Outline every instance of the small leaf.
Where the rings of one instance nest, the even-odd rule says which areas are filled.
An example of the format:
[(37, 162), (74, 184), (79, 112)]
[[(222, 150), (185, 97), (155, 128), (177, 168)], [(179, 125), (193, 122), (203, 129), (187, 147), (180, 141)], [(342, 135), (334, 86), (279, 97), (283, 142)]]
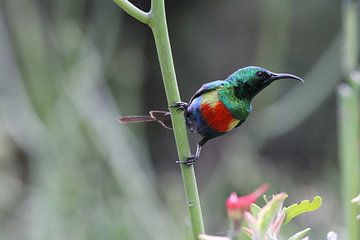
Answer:
[(307, 228), (295, 234), (287, 240), (300, 240), (304, 238), (308, 233), (311, 229), (312, 228)]
[(269, 226), (274, 218), (278, 212), (278, 210), (282, 205), (283, 201), (289, 196), (285, 193), (281, 193), (276, 195), (263, 207), (259, 213), (258, 218), (258, 227), (260, 238), (261, 239), (265, 236), (267, 229), (268, 231)]
[(317, 209), (321, 206), (322, 202), (322, 198), (316, 195), (311, 203), (309, 200), (305, 200), (300, 203), (291, 205), (291, 206), (284, 208), (284, 211), (286, 215), (284, 222), (284, 225), (290, 222), (295, 217), (304, 213), (313, 211)]
[(257, 205), (254, 203), (252, 205), (251, 203), (250, 210), (251, 214), (255, 217), (257, 217), (259, 213), (261, 210), (261, 208)]

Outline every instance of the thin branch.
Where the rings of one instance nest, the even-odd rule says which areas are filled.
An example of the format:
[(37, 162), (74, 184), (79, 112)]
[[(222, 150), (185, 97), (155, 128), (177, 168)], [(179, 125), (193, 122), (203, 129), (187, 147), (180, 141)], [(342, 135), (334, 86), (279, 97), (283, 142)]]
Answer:
[(127, 0), (112, 0), (130, 15), (139, 21), (145, 24), (148, 24), (150, 19), (150, 13), (142, 11)]
[[(171, 49), (167, 26), (164, 0), (152, 0), (151, 11), (151, 18), (149, 25), (153, 32), (161, 70), (166, 94), (167, 98), (168, 106), (180, 101), (180, 94), (178, 88)], [(200, 234), (204, 233), (204, 227), (200, 202), (197, 185), (194, 168), (194, 166), (180, 165), (184, 186), (186, 203), (189, 210), (191, 226), (194, 238), (195, 239), (199, 239)], [(172, 122), (176, 145), (177, 147), (179, 160), (183, 160), (191, 155), (184, 116), (182, 112), (177, 111), (173, 108), (170, 108)]]
[[(168, 107), (181, 100), (178, 88), (174, 66), (166, 21), (165, 6), (164, 0), (151, 0), (151, 9), (149, 13), (146, 13), (140, 10), (126, 0), (113, 0), (129, 14), (140, 21), (149, 25), (152, 30), (154, 37), (157, 51), (166, 94), (168, 103)], [(204, 226), (203, 222), (200, 202), (194, 168), (194, 166), (180, 165), (184, 185), (186, 202), (189, 210), (192, 230), (194, 239), (199, 239), (198, 236), (204, 232)], [(191, 155), (184, 116), (181, 112), (171, 108), (171, 117), (179, 159), (183, 160)]]

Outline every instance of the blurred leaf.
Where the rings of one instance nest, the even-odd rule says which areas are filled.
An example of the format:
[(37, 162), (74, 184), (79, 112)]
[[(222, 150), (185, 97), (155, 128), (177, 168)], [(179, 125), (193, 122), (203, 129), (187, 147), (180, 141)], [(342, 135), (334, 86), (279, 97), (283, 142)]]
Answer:
[(284, 223), (284, 225), (290, 222), (295, 217), (304, 213), (314, 211), (320, 207), (322, 203), (322, 198), (316, 195), (311, 203), (309, 200), (305, 200), (300, 203), (296, 204), (294, 204), (286, 208), (284, 208), (284, 211), (286, 215)]
[(275, 195), (268, 204), (263, 207), (259, 214), (258, 219), (258, 228), (261, 239), (264, 236), (270, 225), (272, 220), (276, 215), (283, 202), (288, 196), (286, 193), (282, 193)]
[(280, 231), (280, 229), (283, 224), (284, 218), (285, 220), (285, 215), (283, 211), (279, 214), (278, 214), (276, 218), (271, 227), (272, 231), (272, 233), (276, 236), (278, 236)]
[(261, 208), (257, 205), (254, 203), (252, 204), (251, 205), (250, 210), (252, 215), (255, 217), (258, 217), (259, 213), (261, 210)]
[(257, 219), (252, 215), (248, 212), (246, 212), (245, 211), (244, 216), (248, 224), (249, 225), (250, 225), (253, 230), (256, 227), (257, 223)]
[(242, 230), (237, 237), (238, 240), (251, 240), (252, 238), (252, 233), (250, 229), (245, 227), (240, 230)]
[(307, 228), (295, 234), (287, 240), (299, 240), (303, 239), (306, 235), (311, 229), (312, 228)]

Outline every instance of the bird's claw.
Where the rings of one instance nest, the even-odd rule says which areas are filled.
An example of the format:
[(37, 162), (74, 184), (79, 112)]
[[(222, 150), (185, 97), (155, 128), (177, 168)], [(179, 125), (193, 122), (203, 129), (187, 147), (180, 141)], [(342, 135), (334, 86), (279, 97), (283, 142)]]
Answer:
[(184, 111), (187, 109), (188, 105), (188, 103), (184, 102), (177, 102), (175, 103), (169, 107), (172, 108), (177, 108), (175, 109)]
[(185, 161), (179, 161), (181, 160), (176, 161), (176, 163), (181, 164), (183, 164), (189, 166), (193, 165), (195, 162), (196, 161), (199, 159), (199, 156), (195, 155), (191, 155), (190, 157), (187, 157)]

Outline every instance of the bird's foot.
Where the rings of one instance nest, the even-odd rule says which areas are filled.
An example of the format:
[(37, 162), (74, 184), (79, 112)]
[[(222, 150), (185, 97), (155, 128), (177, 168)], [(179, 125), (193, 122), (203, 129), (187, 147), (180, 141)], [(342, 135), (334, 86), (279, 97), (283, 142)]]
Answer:
[(193, 165), (195, 162), (196, 161), (200, 158), (199, 157), (198, 155), (192, 155), (189, 157), (187, 157), (185, 161), (179, 161), (181, 160), (176, 161), (176, 163), (181, 164), (183, 164), (189, 166)]
[(187, 109), (188, 105), (188, 103), (184, 102), (183, 102), (179, 101), (181, 102), (176, 102), (176, 103), (170, 106), (170, 108), (177, 108), (175, 109), (184, 111)]

